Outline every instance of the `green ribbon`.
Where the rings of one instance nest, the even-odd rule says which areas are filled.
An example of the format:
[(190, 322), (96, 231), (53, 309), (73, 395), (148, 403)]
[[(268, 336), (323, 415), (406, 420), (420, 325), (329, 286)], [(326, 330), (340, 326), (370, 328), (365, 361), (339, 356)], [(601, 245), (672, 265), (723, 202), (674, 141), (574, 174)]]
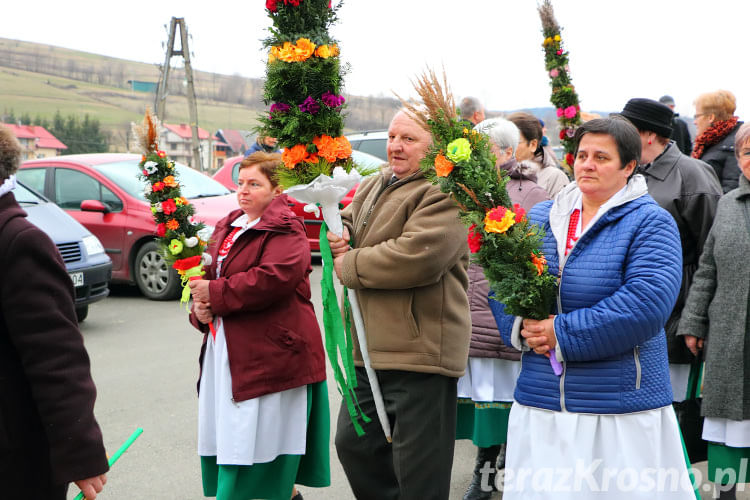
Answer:
[(327, 236), (328, 229), (324, 221), (321, 226), (319, 240), (323, 266), (321, 286), (323, 309), (323, 319), (325, 334), (325, 348), (334, 373), (334, 377), (338, 389), (344, 400), (355, 430), (359, 437), (365, 433), (358, 419), (366, 423), (371, 421), (360, 408), (354, 389), (357, 387), (357, 383), (353, 359), (353, 344), (351, 336), (349, 304), (345, 289), (344, 295), (346, 316), (346, 327), (344, 327), (333, 280), (333, 259)]
[(195, 277), (199, 277), (206, 273), (202, 269), (202, 263), (183, 272), (180, 272), (182, 289), (182, 293), (180, 301), (180, 306), (185, 305), (186, 310), (190, 311), (189, 305), (190, 295), (191, 297), (190, 289), (188, 285), (190, 278)]

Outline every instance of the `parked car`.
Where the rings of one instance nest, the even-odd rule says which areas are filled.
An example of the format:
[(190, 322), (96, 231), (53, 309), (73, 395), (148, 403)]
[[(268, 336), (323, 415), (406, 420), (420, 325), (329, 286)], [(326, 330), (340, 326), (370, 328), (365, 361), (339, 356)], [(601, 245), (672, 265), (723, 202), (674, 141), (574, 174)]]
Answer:
[(75, 306), (77, 318), (80, 323), (87, 317), (89, 304), (103, 299), (109, 295), (108, 283), (112, 272), (112, 264), (98, 238), (56, 205), (40, 194), (26, 187), (22, 182), (18, 182), (13, 194), (20, 205), (28, 214), (27, 219), (47, 234), (59, 250), (74, 286), (75, 294)]
[(351, 134), (346, 136), (352, 146), (352, 149), (373, 155), (379, 158), (383, 161), (387, 161), (387, 153), (386, 151), (388, 136), (387, 130), (374, 130)]
[[(319, 239), (320, 228), (322, 224), (322, 217), (317, 217), (313, 214), (304, 211), (305, 204), (297, 201), (290, 197), (290, 206), (295, 214), (303, 218), (307, 234), (308, 242), (313, 253), (320, 252)], [(240, 162), (245, 158), (242, 156), (235, 156), (225, 160), (224, 164), (213, 176), (213, 178), (229, 189), (234, 191), (238, 188), (237, 181), (239, 173)], [(360, 166), (371, 168), (376, 168), (384, 163), (381, 159), (372, 155), (352, 150), (352, 159)], [(353, 197), (356, 190), (356, 185), (345, 197), (342, 201), (343, 206), (348, 205)]]
[[(99, 238), (112, 261), (112, 282), (135, 283), (146, 298), (157, 300), (165, 300), (177, 297), (180, 292), (180, 281), (176, 271), (168, 266), (154, 241), (155, 226), (149, 204), (144, 195), (145, 182), (138, 178), (141, 156), (132, 154), (83, 154), (30, 160), (23, 163), (17, 174), (19, 179), (54, 202)], [(177, 162), (176, 167), (183, 196), (189, 199), (196, 209), (196, 218), (212, 227), (238, 205), (235, 196), (226, 188), (206, 175)]]

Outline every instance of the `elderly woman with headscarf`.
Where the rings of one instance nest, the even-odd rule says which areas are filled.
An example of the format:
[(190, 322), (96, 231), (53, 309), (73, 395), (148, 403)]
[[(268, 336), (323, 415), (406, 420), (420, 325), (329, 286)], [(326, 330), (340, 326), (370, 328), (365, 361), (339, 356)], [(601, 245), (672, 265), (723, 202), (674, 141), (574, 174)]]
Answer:
[(716, 172), (724, 193), (737, 188), (740, 172), (734, 150), (735, 134), (742, 124), (734, 114), (736, 107), (736, 98), (731, 92), (724, 90), (718, 91), (701, 94), (695, 101), (695, 111), (694, 119), (697, 135), (693, 148), (692, 157), (700, 159), (711, 165)]
[[(722, 190), (714, 171), (707, 163), (682, 154), (675, 142), (669, 139), (672, 132), (673, 112), (669, 107), (656, 101), (643, 98), (635, 98), (628, 101), (621, 114), (637, 127), (640, 136), (642, 149), (639, 172), (645, 177), (649, 193), (659, 205), (673, 216), (680, 234), (683, 262), (682, 283), (679, 296), (665, 327), (670, 365), (670, 376), (676, 410), (684, 400), (693, 398), (687, 395), (690, 376), (697, 377), (700, 365), (685, 346), (683, 340), (676, 337), (680, 317), (704, 244), (712, 225), (718, 201), (722, 194)], [(691, 461), (705, 461), (705, 447), (702, 456), (691, 457)], [(689, 402), (682, 405), (687, 409)], [(695, 438), (699, 440), (699, 430)]]
[[(684, 500), (695, 498), (672, 403), (664, 326), (678, 295), (682, 271), (679, 235), (674, 219), (649, 196), (644, 177), (633, 173), (640, 158), (641, 142), (636, 128), (623, 118), (590, 120), (576, 130), (575, 183), (566, 186), (553, 201), (541, 202), (529, 212), (529, 221), (544, 230), (542, 248), (551, 274), (559, 277), (558, 298), (547, 319), (535, 320), (507, 315), (503, 304), (490, 300), (503, 340), (524, 352), (509, 419), (503, 500), (554, 498), (558, 500), (588, 498), (601, 495), (610, 498)], [(655, 474), (671, 473), (673, 481), (656, 481)]]
[(702, 438), (708, 442), (708, 477), (718, 485), (715, 498), (735, 499), (736, 483), (750, 482), (747, 465), (750, 460), (750, 301), (750, 268), (746, 264), (750, 249), (750, 124), (744, 124), (735, 135), (735, 155), (743, 174), (738, 181), (739, 186), (722, 197), (719, 203), (713, 226), (708, 236), (679, 325), (678, 335), (684, 335), (686, 344), (694, 354), (705, 347), (705, 368), (702, 413), (705, 418)]
[[(468, 268), (469, 280), (468, 294), (472, 321), (472, 331), (468, 363), (465, 375), (458, 380), (458, 405), (456, 439), (471, 439), (478, 448), (473, 478), (464, 496), (464, 500), (486, 500), (491, 497), (497, 468), (501, 469), (504, 465), (504, 445), (507, 439), (507, 425), (516, 379), (520, 370), (520, 352), (502, 342), (487, 300), (489, 285), (480, 265), (473, 263)], [(475, 129), (489, 136), (492, 151), (496, 158), (495, 168), (506, 173), (509, 178), (505, 187), (513, 204), (518, 204), (528, 212), (534, 205), (549, 198), (545, 190), (535, 182), (535, 176), (519, 165), (515, 158), (515, 151), (519, 142), (519, 129), (511, 122), (502, 118), (492, 118), (477, 124)]]

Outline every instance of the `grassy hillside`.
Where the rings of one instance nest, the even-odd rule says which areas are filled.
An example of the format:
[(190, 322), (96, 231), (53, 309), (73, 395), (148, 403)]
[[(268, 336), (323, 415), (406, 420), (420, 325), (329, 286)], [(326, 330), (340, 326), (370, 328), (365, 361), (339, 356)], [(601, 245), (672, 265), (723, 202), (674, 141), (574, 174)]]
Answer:
[[(41, 44), (0, 38), (0, 115), (8, 114), (12, 110), (16, 117), (28, 114), (32, 119), (38, 116), (51, 119), (58, 110), (64, 116), (71, 114), (82, 115), (86, 113), (100, 121), (104, 129), (112, 135), (111, 148), (117, 151), (125, 150), (131, 121), (141, 121), (146, 106), (153, 106), (154, 94), (130, 91), (127, 80), (158, 81), (160, 71), (156, 65), (135, 62)], [(264, 109), (261, 80), (195, 71), (194, 78), (196, 88), (199, 126), (213, 133), (222, 128), (250, 130), (256, 125), (255, 116)], [(385, 128), (397, 105), (395, 99), (349, 96), (347, 126), (354, 130)], [(188, 123), (189, 113), (183, 85), (184, 75), (181, 68), (172, 68), (166, 108), (166, 123)]]

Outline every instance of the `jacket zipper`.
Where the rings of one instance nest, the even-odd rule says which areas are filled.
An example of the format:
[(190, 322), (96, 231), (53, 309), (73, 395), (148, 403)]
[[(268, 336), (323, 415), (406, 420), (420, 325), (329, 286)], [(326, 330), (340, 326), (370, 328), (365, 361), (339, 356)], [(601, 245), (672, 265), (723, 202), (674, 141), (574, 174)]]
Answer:
[[(564, 384), (566, 373), (567, 364), (564, 359), (562, 363), (563, 371), (560, 377), (560, 399), (561, 411), (566, 412)], [(560, 292), (564, 265), (566, 263), (567, 259), (563, 263), (563, 267), (560, 267), (559, 271), (559, 275), (557, 295), (558, 314), (561, 314), (562, 309), (561, 302)], [(551, 357), (556, 355), (554, 350), (550, 353)]]
[(635, 386), (636, 390), (639, 390), (641, 385), (641, 366), (639, 356), (639, 350), (640, 350), (639, 346), (634, 346), (634, 359), (636, 371), (636, 382)]

